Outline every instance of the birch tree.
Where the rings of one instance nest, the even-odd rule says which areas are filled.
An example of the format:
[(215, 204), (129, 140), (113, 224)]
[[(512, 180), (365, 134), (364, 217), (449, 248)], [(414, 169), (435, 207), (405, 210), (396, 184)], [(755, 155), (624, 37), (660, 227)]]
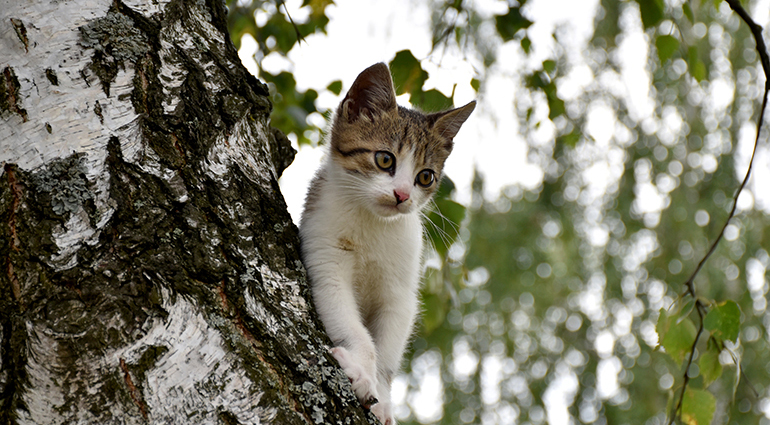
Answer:
[(116, 423), (371, 423), (374, 419), (356, 403), (347, 379), (327, 352), (328, 341), (309, 301), (305, 274), (298, 256), (298, 238), (276, 181), (295, 155), (285, 135), (270, 127), (268, 89), (243, 68), (225, 28), (226, 9), (221, 1), (111, 1), (23, 2), (3, 0), (0, 6), (0, 233), (0, 423)]

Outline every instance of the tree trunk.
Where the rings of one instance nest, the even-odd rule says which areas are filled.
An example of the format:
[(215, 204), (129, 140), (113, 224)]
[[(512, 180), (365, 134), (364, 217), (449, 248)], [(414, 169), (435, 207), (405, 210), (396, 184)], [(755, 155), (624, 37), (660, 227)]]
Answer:
[(221, 1), (2, 1), (0, 16), (0, 223), (0, 424), (117, 423), (370, 423), (373, 417), (363, 411), (350, 390), (348, 381), (326, 350), (328, 341), (310, 303), (305, 274), (298, 255), (298, 238), (276, 181), (294, 155), (285, 136), (270, 127), (268, 89), (243, 69), (225, 28), (225, 8)]

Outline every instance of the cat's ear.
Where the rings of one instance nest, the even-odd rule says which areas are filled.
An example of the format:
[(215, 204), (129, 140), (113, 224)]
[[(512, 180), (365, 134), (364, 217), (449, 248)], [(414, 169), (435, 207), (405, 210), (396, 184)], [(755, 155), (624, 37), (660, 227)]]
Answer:
[(383, 63), (377, 63), (361, 72), (341, 103), (337, 114), (348, 122), (354, 122), (364, 115), (371, 119), (383, 113), (397, 111), (397, 106), (394, 88), (388, 67)]
[(435, 132), (445, 140), (445, 147), (450, 153), (453, 145), (453, 139), (459, 131), (462, 125), (467, 119), (475, 108), (476, 102), (473, 101), (461, 107), (442, 112), (430, 114), (427, 119), (432, 123), (432, 127)]

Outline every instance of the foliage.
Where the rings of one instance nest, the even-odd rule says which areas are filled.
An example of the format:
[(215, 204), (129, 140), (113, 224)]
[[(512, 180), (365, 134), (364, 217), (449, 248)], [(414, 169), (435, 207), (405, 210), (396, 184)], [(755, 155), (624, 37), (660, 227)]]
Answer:
[[(293, 134), (297, 139), (298, 143), (303, 144), (319, 139), (320, 129), (308, 122), (308, 116), (313, 113), (325, 114), (327, 111), (317, 109), (315, 102), (319, 92), (312, 89), (302, 91), (298, 89), (293, 75), (288, 72), (272, 73), (262, 67), (262, 61), (271, 54), (284, 57), (308, 35), (318, 32), (324, 33), (329, 20), (325, 13), (327, 6), (333, 4), (333, 0), (303, 0), (301, 8), (307, 18), (300, 22), (294, 21), (282, 1), (268, 1), (256, 0), (250, 1), (228, 0), (228, 25), (232, 41), (239, 49), (242, 37), (247, 34), (253, 37), (258, 46), (255, 59), (259, 68), (259, 78), (269, 86), (274, 108), (271, 117), (272, 125), (288, 135)], [(328, 88), (333, 91), (333, 87)]]
[[(558, 29), (552, 33), (557, 45), (551, 56), (514, 74), (522, 88), (515, 100), (522, 136), (530, 143), (530, 159), (544, 171), (544, 181), (534, 191), (511, 186), (496, 200), (482, 199), (483, 180), (477, 177), (470, 210), (451, 200), (452, 182), (443, 182), (436, 210), (427, 214), (428, 234), (443, 265), (427, 267), (423, 292), (423, 325), (407, 367), (407, 422), (478, 423), (534, 423), (568, 421), (586, 423), (755, 423), (768, 414), (770, 372), (767, 367), (769, 313), (767, 309), (770, 222), (762, 211), (749, 205), (731, 217), (747, 161), (735, 157), (739, 141), (756, 132), (763, 89), (759, 60), (749, 27), (726, 3), (710, 1), (600, 1), (592, 39), (582, 52), (562, 47), (570, 44)], [(434, 51), (458, 50), (479, 69), (472, 85), (483, 97), (501, 45), (514, 46), (524, 57), (533, 53), (529, 2), (507, 3), (503, 12), (491, 17), (472, 2), (445, 0), (432, 3)], [(452, 97), (423, 87), (429, 76), (419, 59), (406, 49), (389, 61), (398, 93), (409, 93), (411, 102), (429, 111), (452, 105)], [(640, 34), (649, 52), (633, 51), (646, 59), (642, 81), (624, 82), (622, 56), (629, 40)], [(437, 377), (443, 389), (441, 412), (431, 417), (420, 416), (419, 402), (427, 377)], [(569, 96), (562, 91), (578, 68), (591, 74), (591, 81)], [(600, 138), (592, 128), (599, 115), (612, 130), (610, 137)], [(642, 101), (628, 95), (629, 84), (644, 86)], [(544, 127), (554, 134), (547, 143), (538, 134)], [(727, 102), (714, 102), (726, 87)], [(327, 88), (340, 94), (341, 83)]]
[[(445, 286), (457, 290), (456, 302), (445, 305), (444, 323), (418, 342), (413, 365), (423, 356), (441, 353), (444, 390), (443, 423), (543, 422), (544, 418), (571, 416), (583, 422), (630, 423), (680, 422), (694, 424), (756, 421), (767, 398), (768, 372), (761, 354), (767, 350), (766, 271), (770, 264), (766, 248), (769, 225), (764, 214), (752, 209), (730, 219), (738, 182), (733, 157), (740, 133), (756, 118), (762, 90), (751, 83), (758, 78), (757, 59), (747, 27), (725, 4), (664, 1), (602, 2), (593, 39), (585, 56), (594, 76), (618, 75), (618, 63), (610, 61), (636, 21), (649, 43), (648, 73), (655, 107), (648, 118), (629, 108), (630, 100), (595, 81), (576, 97), (564, 98), (558, 90), (570, 74), (568, 52), (559, 51), (521, 81), (529, 91), (519, 102), (523, 127), (531, 131), (549, 123), (556, 131), (554, 144), (531, 143), (532, 156), (547, 173), (541, 187), (530, 193), (513, 187), (495, 202), (475, 200), (463, 246), (445, 274)], [(528, 54), (526, 8), (494, 18), (501, 42), (516, 42)], [(593, 106), (611, 104), (616, 129), (610, 140), (597, 141), (586, 128)], [(717, 85), (724, 83), (739, 85), (730, 104), (718, 109), (706, 100)], [(730, 237), (719, 245), (701, 270), (699, 265), (729, 219)], [(598, 189), (589, 172), (610, 167), (609, 181)], [(692, 286), (681, 276), (695, 269)], [(419, 381), (412, 381), (413, 394), (419, 393)], [(539, 105), (546, 105), (548, 114), (536, 113)], [(490, 66), (487, 55), (479, 53), (479, 60)], [(678, 121), (676, 128), (667, 128), (666, 120)], [(458, 9), (457, 1), (440, 7)], [(412, 370), (413, 378), (426, 371)]]

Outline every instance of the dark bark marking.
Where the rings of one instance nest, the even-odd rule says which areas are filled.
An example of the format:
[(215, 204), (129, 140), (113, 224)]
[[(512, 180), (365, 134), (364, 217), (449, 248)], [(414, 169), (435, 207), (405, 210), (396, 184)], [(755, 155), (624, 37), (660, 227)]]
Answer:
[[(293, 410), (303, 416), (308, 423), (314, 423), (311, 419), (296, 397), (293, 396), (290, 389), (286, 385), (284, 381), (283, 376), (267, 358), (265, 358), (262, 348), (262, 344), (250, 331), (237, 309), (233, 309), (234, 318), (233, 323), (243, 336), (250, 344), (253, 349), (254, 354), (266, 370), (278, 384), (278, 390), (286, 400), (290, 403)], [(225, 292), (225, 282), (224, 279), (219, 289), (223, 307), (227, 308), (227, 300)]]
[(59, 84), (58, 77), (56, 73), (53, 69), (49, 68), (45, 69), (45, 74), (47, 78), (53, 85), (58, 86)]
[(7, 272), (10, 282), (11, 280), (12, 292), (15, 301), (19, 301), (20, 295), (21, 297), (20, 290), (20, 285), (17, 277), (15, 274), (12, 261), (9, 256), (6, 261), (7, 265)]
[(24, 46), (26, 54), (29, 50), (29, 43), (26, 29), (23, 23), (20, 19), (14, 18), (9, 18), (16, 32), (17, 36)]
[(124, 358), (120, 358), (120, 367), (123, 373), (125, 383), (128, 388), (130, 396), (139, 409), (144, 419), (148, 421), (148, 417), (146, 407), (143, 402), (140, 394), (138, 390), (134, 384), (130, 375), (126, 362)]
[(171, 133), (171, 137), (173, 142), (174, 147), (180, 155), (181, 159), (182, 159), (183, 163), (186, 163), (186, 156), (184, 151), (180, 145), (179, 140), (175, 133)]
[(148, 92), (149, 84), (145, 70), (145, 68), (150, 66), (152, 61), (149, 53), (141, 60), (141, 66), (136, 66), (136, 71), (141, 83), (141, 88), (142, 102), (144, 109), (144, 113), (149, 113), (150, 107), (148, 104)]
[(18, 79), (11, 67), (6, 67), (3, 71), (3, 80), (5, 81), (0, 82), (0, 110), (9, 110), (20, 115), (24, 122), (28, 121), (27, 111), (19, 106), (19, 98), (18, 94), (20, 87)]
[(227, 311), (229, 310), (227, 296), (225, 290), (225, 279), (222, 279), (222, 283), (219, 287), (219, 295), (223, 310)]
[(102, 124), (104, 124), (104, 120), (103, 111), (102, 107), (98, 100), (96, 102), (95, 100), (94, 110), (95, 114), (99, 117), (101, 125)]
[[(10, 244), (10, 249), (14, 251), (19, 252), (20, 241), (18, 237), (16, 225), (16, 213), (20, 204), (22, 187), (18, 182), (15, 172), (15, 167), (7, 163), (4, 168), (7, 176), (9, 185), (12, 195), (12, 203), (9, 216)], [(11, 283), (12, 291), (15, 300), (18, 302), (21, 296), (20, 291), (20, 285), (17, 277), (15, 274), (10, 254), (6, 259), (6, 266), (8, 277)]]
[(13, 197), (12, 205), (10, 213), (9, 224), (11, 235), (10, 248), (15, 251), (19, 252), (19, 247), (20, 241), (17, 234), (16, 225), (16, 212), (19, 206), (22, 192), (22, 187), (18, 182), (15, 172), (16, 167), (10, 164), (5, 164), (4, 168), (5, 172), (8, 177), (9, 186), (11, 190)]

